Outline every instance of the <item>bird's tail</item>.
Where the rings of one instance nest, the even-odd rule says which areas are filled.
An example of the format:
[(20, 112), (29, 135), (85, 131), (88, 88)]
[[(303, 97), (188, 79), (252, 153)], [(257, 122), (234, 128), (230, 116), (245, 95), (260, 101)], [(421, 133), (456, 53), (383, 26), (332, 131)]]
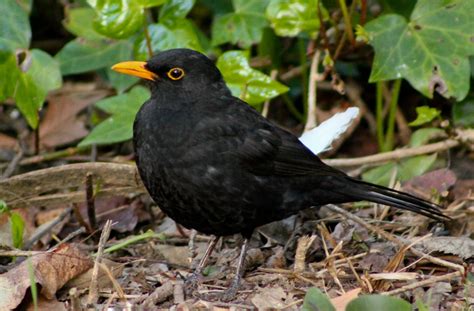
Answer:
[(354, 199), (361, 200), (370, 201), (375, 203), (387, 205), (398, 208), (414, 212), (431, 218), (439, 221), (451, 219), (442, 213), (439, 205), (427, 201), (406, 193), (381, 186), (350, 178), (352, 186), (350, 193), (354, 196)]

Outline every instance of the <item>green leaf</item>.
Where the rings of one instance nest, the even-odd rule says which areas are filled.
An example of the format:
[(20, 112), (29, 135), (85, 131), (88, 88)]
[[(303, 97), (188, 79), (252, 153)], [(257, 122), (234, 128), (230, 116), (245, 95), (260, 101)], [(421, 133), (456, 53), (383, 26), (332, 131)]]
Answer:
[(16, 48), (28, 48), (31, 40), (31, 30), (29, 21), (28, 12), (18, 4), (17, 0), (2, 0), (0, 3), (0, 12), (2, 12), (2, 18), (0, 18), (0, 38), (10, 42)]
[(147, 8), (159, 6), (167, 2), (169, 0), (136, 0), (142, 7)]
[(460, 101), (467, 95), (469, 88), (469, 77), (470, 73), (468, 56), (474, 55), (474, 20), (471, 15), (474, 10), (474, 0), (419, 0), (416, 5), (408, 22), (402, 15), (392, 14), (384, 15), (368, 23), (365, 27), (370, 36), (370, 44), (375, 48), (375, 56), (370, 78), (370, 82), (396, 79), (402, 77), (408, 80), (413, 87), (426, 96), (431, 98), (435, 90), (446, 98), (453, 97)]
[(139, 86), (135, 86), (130, 92), (105, 99), (96, 103), (96, 106), (112, 115), (94, 128), (90, 134), (82, 141), (80, 142), (79, 146), (84, 146), (92, 144), (109, 144), (124, 141), (133, 137), (133, 122), (136, 114), (142, 105), (150, 96), (149, 92), (146, 88)]
[(11, 231), (13, 246), (16, 248), (22, 248), (23, 244), (24, 228), (25, 223), (22, 217), (18, 213), (12, 212), (9, 218), (9, 219), (11, 226)]
[(189, 12), (193, 7), (195, 3), (195, 0), (171, 0), (163, 6), (160, 10), (159, 15), (159, 19), (160, 23), (167, 25), (175, 25), (178, 20), (184, 19)]
[(301, 311), (310, 311), (314, 310), (323, 311), (334, 311), (336, 310), (326, 295), (325, 295), (318, 289), (314, 287), (308, 289), (307, 293), (306, 293)]
[(388, 163), (369, 170), (362, 174), (362, 180), (385, 186), (388, 186), (396, 169), (397, 179), (403, 182), (411, 179), (414, 177), (419, 176), (429, 170), (436, 160), (436, 154), (425, 156), (427, 155), (418, 156), (403, 160), (397, 163)]
[(438, 128), (421, 128), (414, 132), (411, 136), (409, 144), (410, 147), (416, 147), (421, 146), (427, 143), (434, 137), (443, 133), (445, 132), (442, 129)]
[(288, 91), (288, 87), (272, 79), (261, 72), (251, 68), (248, 62), (248, 53), (236, 50), (226, 52), (220, 56), (217, 62), (217, 66), (222, 73), (225, 80), (233, 95), (239, 97), (245, 89), (245, 96), (244, 100), (251, 105), (259, 104), (268, 99), (270, 99)]
[[(113, 43), (108, 43), (104, 41), (90, 41), (78, 38), (68, 43), (55, 57), (59, 64), (63, 75), (76, 74), (108, 67), (120, 61), (130, 59), (132, 47), (130, 42), (123, 40)], [(127, 52), (129, 52), (128, 57), (123, 57)]]
[(474, 127), (474, 95), (470, 95), (463, 100), (464, 101), (454, 103), (452, 108), (452, 112), (453, 120), (456, 125), (457, 126)]
[(383, 11), (385, 14), (390, 13), (394, 13), (402, 15), (408, 18), (413, 10), (414, 7), (416, 3), (416, 1), (410, 0), (380, 0), (381, 6), (382, 4)]
[[(178, 48), (190, 48), (199, 51), (203, 51), (197, 31), (198, 31), (191, 21), (185, 19), (181, 19), (172, 26), (169, 26), (161, 24), (153, 24), (148, 26), (148, 30), (150, 35), (152, 49), (154, 53), (164, 50)], [(148, 59), (148, 54), (145, 37), (143, 34), (139, 36), (135, 45), (135, 55), (137, 59)]]
[(140, 3), (140, 1), (132, 0), (87, 0), (90, 6), (94, 8), (97, 14), (97, 17), (94, 22), (94, 27), (97, 32), (111, 38), (119, 39), (128, 38), (139, 30), (144, 24), (145, 19), (144, 8)]
[(66, 18), (63, 23), (66, 29), (73, 34), (78, 37), (90, 40), (99, 40), (107, 38), (100, 34), (95, 30), (93, 26), (93, 22), (97, 15), (95, 11), (91, 8), (87, 7), (81, 8), (66, 9)]
[(133, 85), (137, 83), (140, 79), (133, 76), (121, 74), (114, 71), (109, 68), (106, 69), (106, 74), (109, 81), (112, 86), (116, 89), (118, 94), (122, 93)]
[(15, 54), (11, 54), (4, 63), (0, 64), (0, 71), (4, 73), (0, 78), (0, 99), (10, 98), (14, 99), (18, 108), (29, 124), (33, 129), (37, 127), (38, 123), (38, 111), (42, 106), (48, 92), (61, 86), (62, 80), (58, 64), (53, 58), (43, 51), (37, 49), (30, 51), (18, 51), (19, 56), (22, 60), (21, 64), (17, 64), (17, 58)]
[(357, 298), (351, 301), (347, 306), (346, 311), (378, 311), (382, 310), (387, 311), (411, 311), (412, 309), (410, 303), (402, 299), (388, 296), (380, 295), (365, 295)]
[(328, 14), (322, 3), (319, 4), (319, 0), (271, 0), (271, 1), (266, 10), (266, 15), (270, 22), (272, 27), (278, 35), (292, 37), (296, 36), (302, 32), (307, 32), (313, 39), (317, 36), (320, 26), (320, 20), (318, 17), (318, 4), (322, 11), (323, 20), (327, 20)]
[(212, 45), (215, 46), (225, 43), (239, 44), (241, 46), (245, 48), (249, 47), (254, 43), (261, 42), (263, 28), (268, 25), (268, 23), (264, 15), (265, 9), (269, 0), (232, 0), (234, 12), (219, 16), (216, 17), (212, 26)]
[(4, 200), (0, 200), (0, 214), (8, 212), (9, 210), (5, 201)]
[(439, 116), (441, 112), (435, 108), (432, 108), (428, 106), (421, 106), (416, 108), (417, 116), (417, 118), (413, 121), (408, 124), (411, 126), (419, 126), (430, 122), (434, 119)]

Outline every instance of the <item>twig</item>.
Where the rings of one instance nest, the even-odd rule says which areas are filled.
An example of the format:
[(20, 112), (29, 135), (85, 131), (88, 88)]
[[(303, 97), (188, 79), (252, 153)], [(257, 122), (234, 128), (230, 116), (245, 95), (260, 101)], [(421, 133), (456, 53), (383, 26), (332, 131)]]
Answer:
[(18, 250), (14, 249), (12, 250), (0, 250), (0, 257), (29, 257), (38, 255), (46, 253), (43, 251), (30, 251)]
[(439, 276), (435, 276), (428, 279), (413, 283), (400, 287), (400, 288), (385, 292), (380, 293), (380, 294), (385, 295), (394, 295), (402, 293), (409, 290), (435, 283), (443, 281), (452, 279), (452, 278), (461, 276), (464, 274), (460, 271), (455, 271), (457, 272), (454, 272)]
[(40, 239), (45, 235), (51, 231), (53, 227), (54, 227), (58, 224), (70, 214), (72, 210), (72, 207), (68, 207), (70, 208), (67, 208), (59, 215), (52, 220), (44, 224), (39, 227), (24, 245), (24, 249), (29, 249)]
[(161, 286), (155, 289), (155, 291), (146, 298), (142, 306), (145, 310), (148, 309), (154, 309), (155, 304), (161, 302), (165, 300), (173, 294), (174, 287), (172, 281), (167, 281), (169, 282), (166, 282)]
[(112, 220), (107, 220), (103, 228), (101, 236), (99, 241), (98, 248), (94, 265), (92, 272), (91, 281), (89, 288), (89, 293), (87, 303), (88, 307), (93, 307), (97, 303), (98, 297), (98, 276), (100, 265), (101, 265), (104, 248), (110, 234), (112, 225)]
[(317, 125), (316, 114), (316, 103), (317, 97), (316, 99), (317, 93), (316, 94), (317, 86), (317, 80), (318, 82), (317, 76), (318, 72), (317, 71), (319, 62), (320, 54), (320, 50), (317, 50), (314, 54), (311, 61), (310, 72), (308, 82), (308, 98), (307, 103), (308, 107), (307, 114), (307, 118), (304, 130), (305, 132), (310, 130)]
[(359, 107), (361, 114), (366, 120), (369, 126), (370, 133), (376, 133), (377, 129), (376, 120), (374, 116), (371, 111), (367, 108), (367, 104), (362, 100), (360, 88), (354, 81), (350, 80), (346, 85), (346, 92), (349, 99), (352, 103)]
[[(402, 248), (407, 248), (411, 246), (406, 243), (401, 239), (375, 226), (369, 224), (357, 216), (335, 205), (330, 204), (325, 206), (334, 212), (338, 213), (351, 220), (361, 225), (371, 231), (375, 232), (381, 236), (385, 239), (396, 244)], [(418, 250), (415, 248), (411, 247), (410, 250), (414, 255), (425, 258), (432, 263), (445, 267), (460, 271), (463, 275), (465, 270), (463, 266), (435, 257)]]
[(297, 248), (295, 254), (295, 258), (294, 271), (297, 272), (301, 272), (305, 270), (306, 253), (316, 238), (316, 234), (311, 236), (304, 236), (298, 239)]
[(97, 228), (97, 222), (95, 208), (95, 199), (93, 185), (93, 177), (92, 173), (88, 172), (86, 175), (86, 200), (88, 217), (90, 226), (92, 230), (96, 230)]
[(15, 170), (23, 156), (24, 155), (23, 148), (20, 147), (20, 149), (18, 152), (9, 164), (1, 176), (0, 179), (5, 179), (11, 176), (12, 174)]
[(402, 149), (398, 149), (390, 152), (381, 153), (373, 155), (355, 158), (345, 159), (325, 159), (324, 162), (329, 165), (333, 166), (342, 167), (357, 166), (367, 164), (397, 160), (404, 158), (409, 157), (442, 151), (461, 145), (459, 141), (452, 139), (448, 139), (443, 141), (418, 147)]

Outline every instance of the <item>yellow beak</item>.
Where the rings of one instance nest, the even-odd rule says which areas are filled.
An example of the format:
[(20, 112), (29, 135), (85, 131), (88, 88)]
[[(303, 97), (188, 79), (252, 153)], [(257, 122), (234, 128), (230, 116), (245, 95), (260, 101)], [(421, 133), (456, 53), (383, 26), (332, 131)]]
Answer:
[(136, 61), (126, 61), (128, 62), (124, 62), (118, 63), (111, 67), (111, 69), (117, 72), (134, 76), (154, 81), (157, 77), (157, 75), (149, 70), (145, 68), (146, 62)]

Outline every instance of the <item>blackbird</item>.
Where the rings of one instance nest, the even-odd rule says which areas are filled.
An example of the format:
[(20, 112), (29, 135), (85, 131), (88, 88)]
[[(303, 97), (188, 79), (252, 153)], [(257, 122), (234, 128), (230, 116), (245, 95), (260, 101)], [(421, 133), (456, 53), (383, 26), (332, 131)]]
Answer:
[(203, 258), (188, 284), (194, 285), (219, 237), (239, 233), (244, 237), (235, 278), (223, 298), (229, 300), (235, 295), (243, 272), (242, 264), (246, 254), (248, 241), (256, 227), (285, 218), (302, 210), (331, 203), (342, 203), (365, 200), (414, 212), (439, 220), (447, 218), (438, 210), (439, 206), (406, 193), (354, 179), (344, 173), (325, 164), (292, 134), (273, 124), (245, 102), (233, 96), (224, 81), (220, 72), (211, 60), (201, 53), (188, 49), (173, 49), (159, 53), (146, 62), (122, 62), (111, 67), (115, 71), (151, 80), (151, 97), (137, 113), (133, 127), (133, 141), (138, 171), (148, 192), (161, 209), (170, 217), (183, 226), (214, 236)]

